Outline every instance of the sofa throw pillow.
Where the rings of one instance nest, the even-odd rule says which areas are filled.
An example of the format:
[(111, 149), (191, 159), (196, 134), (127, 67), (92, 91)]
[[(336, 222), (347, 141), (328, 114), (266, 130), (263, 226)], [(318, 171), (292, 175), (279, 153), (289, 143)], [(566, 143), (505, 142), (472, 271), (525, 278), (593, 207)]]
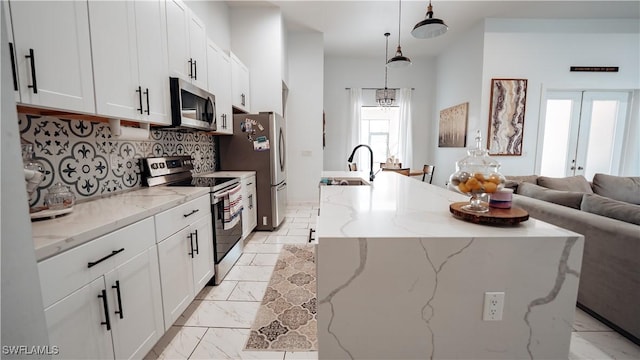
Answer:
[(520, 183), (525, 182), (536, 184), (537, 182), (538, 175), (529, 175), (519, 176), (507, 175), (506, 177), (505, 175), (506, 181), (505, 186), (503, 187), (512, 189), (515, 191)]
[(526, 182), (524, 182), (519, 184), (518, 188), (516, 193), (522, 195), (533, 198), (569, 207), (579, 209), (581, 204), (584, 193), (579, 192), (563, 191), (549, 189), (544, 187)]
[(559, 190), (579, 192), (586, 193), (593, 193), (591, 186), (584, 176), (580, 175), (575, 176), (562, 178), (556, 178), (540, 176), (537, 180), (537, 184), (544, 187), (555, 190)]
[(581, 210), (587, 212), (615, 219), (634, 224), (640, 225), (640, 206), (621, 201), (615, 200), (595, 194), (585, 194), (582, 200), (581, 206)]
[(616, 200), (622, 201), (638, 205), (640, 205), (640, 177), (625, 177), (596, 173), (593, 179), (593, 189), (596, 194)]

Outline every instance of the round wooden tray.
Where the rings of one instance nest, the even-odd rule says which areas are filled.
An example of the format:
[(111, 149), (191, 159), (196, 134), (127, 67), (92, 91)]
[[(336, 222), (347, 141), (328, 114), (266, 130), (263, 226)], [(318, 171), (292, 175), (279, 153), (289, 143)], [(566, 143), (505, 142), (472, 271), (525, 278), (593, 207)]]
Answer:
[(528, 220), (529, 216), (528, 212), (522, 208), (514, 207), (507, 209), (502, 209), (489, 207), (489, 211), (485, 213), (478, 213), (462, 209), (462, 206), (469, 204), (469, 202), (457, 202), (450, 205), (450, 212), (457, 218), (467, 221), (480, 224), (497, 225), (516, 225), (523, 221)]

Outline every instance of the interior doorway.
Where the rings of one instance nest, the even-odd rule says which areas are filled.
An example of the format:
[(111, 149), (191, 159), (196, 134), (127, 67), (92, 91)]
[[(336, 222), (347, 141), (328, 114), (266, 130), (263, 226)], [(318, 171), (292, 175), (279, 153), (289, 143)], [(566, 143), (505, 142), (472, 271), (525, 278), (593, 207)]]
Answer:
[(620, 168), (625, 129), (631, 92), (625, 91), (548, 91), (543, 111), (544, 117), (542, 136), (539, 141), (542, 151), (539, 172), (543, 176), (558, 177), (581, 175), (591, 181), (595, 173), (618, 175)]

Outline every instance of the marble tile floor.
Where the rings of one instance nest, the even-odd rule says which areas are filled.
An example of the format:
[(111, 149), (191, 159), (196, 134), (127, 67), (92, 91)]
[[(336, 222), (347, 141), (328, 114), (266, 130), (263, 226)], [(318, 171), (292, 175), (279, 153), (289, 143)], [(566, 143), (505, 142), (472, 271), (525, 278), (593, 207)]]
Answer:
[[(144, 358), (149, 360), (160, 359), (266, 359), (281, 360), (304, 359), (318, 359), (317, 352), (243, 351), (248, 334), (283, 244), (296, 243), (306, 243), (310, 228), (315, 228), (318, 205), (314, 204), (302, 204), (288, 206), (285, 222), (274, 232), (254, 232), (246, 239), (244, 252), (222, 283), (217, 287), (208, 286), (204, 288), (171, 328)], [(640, 347), (620, 335), (579, 309), (576, 309), (569, 360), (586, 359), (601, 360), (610, 359), (640, 359)]]

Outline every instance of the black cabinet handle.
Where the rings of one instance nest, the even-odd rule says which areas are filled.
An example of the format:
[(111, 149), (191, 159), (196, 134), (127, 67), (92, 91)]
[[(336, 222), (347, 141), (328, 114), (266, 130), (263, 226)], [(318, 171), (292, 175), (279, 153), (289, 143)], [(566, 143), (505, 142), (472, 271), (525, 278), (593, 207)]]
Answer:
[(144, 93), (146, 96), (146, 100), (147, 110), (145, 112), (148, 114), (146, 115), (150, 115), (149, 97), (149, 90), (147, 87)]
[(191, 256), (191, 258), (194, 258), (194, 254), (193, 239), (193, 233), (190, 233), (189, 236), (190, 241), (190, 245), (191, 251), (187, 254)]
[(197, 80), (197, 61), (195, 60), (193, 60), (194, 70), (194, 77), (193, 75), (194, 80)]
[(13, 82), (14, 90), (16, 91), (20, 90), (18, 88), (17, 76), (16, 69), (16, 63), (14, 49), (13, 43), (9, 42), (10, 54), (12, 72), (13, 78)]
[(142, 95), (142, 91), (141, 86), (138, 86), (137, 90), (136, 88), (136, 93), (138, 93), (139, 101), (139, 108), (136, 110), (140, 112), (140, 114), (143, 114), (143, 110)]
[(193, 78), (193, 60), (191, 57), (188, 62), (189, 62), (190, 67), (189, 74), (189, 78)]
[(186, 218), (198, 212), (200, 210), (198, 209), (194, 209), (194, 210), (187, 214), (183, 214), (184, 217)]
[(88, 264), (88, 268), (90, 268), (94, 266), (119, 253), (124, 251), (126, 249), (124, 248), (120, 248), (122, 249), (112, 251), (112, 253), (94, 262), (89, 262)]
[(248, 196), (249, 204), (249, 209), (252, 209), (253, 207), (253, 194), (252, 194)]
[(195, 235), (195, 242), (196, 246), (194, 250), (193, 250), (195, 254), (199, 254), (199, 250), (198, 237), (198, 232), (196, 228), (194, 235)]
[(245, 94), (243, 94), (245, 93), (241, 94), (241, 105), (244, 106), (245, 106)]
[(98, 295), (98, 298), (102, 298), (102, 300), (104, 308), (105, 321), (100, 323), (102, 324), (100, 325), (106, 325), (106, 329), (109, 330), (111, 329), (111, 326), (109, 314), (107, 297), (106, 290), (103, 289), (100, 295)]
[(30, 60), (31, 67), (32, 85), (28, 85), (28, 88), (32, 88), (35, 95), (38, 91), (36, 78), (35, 59), (34, 53), (33, 49), (29, 49), (29, 55), (26, 55), (25, 58), (29, 58)]
[(116, 280), (115, 285), (112, 286), (112, 288), (116, 289), (117, 295), (118, 308), (120, 309), (114, 312), (115, 314), (119, 314), (120, 319), (123, 319), (123, 313), (121, 297), (121, 292), (120, 287), (119, 280)]

